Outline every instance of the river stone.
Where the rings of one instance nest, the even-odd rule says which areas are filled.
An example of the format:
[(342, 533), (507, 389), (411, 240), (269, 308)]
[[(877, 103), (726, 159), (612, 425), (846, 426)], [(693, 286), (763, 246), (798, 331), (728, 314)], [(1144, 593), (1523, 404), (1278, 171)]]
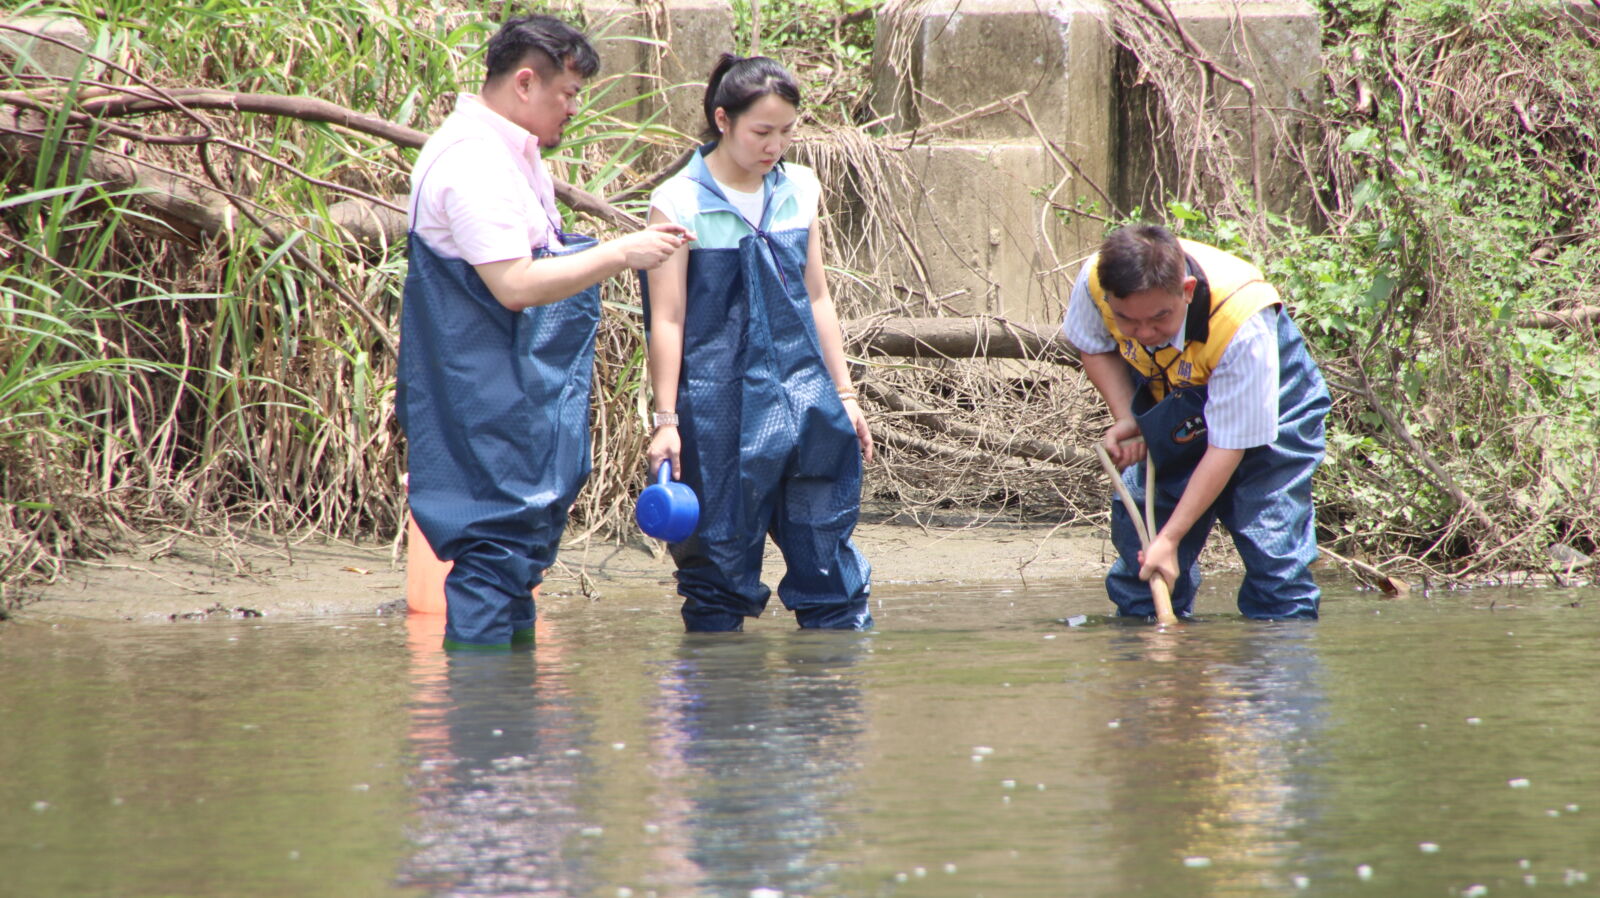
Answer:
[[(0, 57), (8, 67), (17, 59), (23, 60), (26, 68), (38, 73), (59, 78), (71, 78), (77, 71), (84, 52), (92, 47), (90, 35), (82, 23), (74, 19), (37, 16), (0, 17), (0, 24), (26, 29), (69, 43), (70, 47), (8, 29), (0, 29)], [(97, 77), (102, 66), (92, 62), (85, 68), (84, 77)]]
[(1563, 568), (1579, 568), (1584, 567), (1592, 563), (1593, 559), (1589, 556), (1564, 544), (1556, 543), (1547, 547), (1547, 553), (1551, 559)]

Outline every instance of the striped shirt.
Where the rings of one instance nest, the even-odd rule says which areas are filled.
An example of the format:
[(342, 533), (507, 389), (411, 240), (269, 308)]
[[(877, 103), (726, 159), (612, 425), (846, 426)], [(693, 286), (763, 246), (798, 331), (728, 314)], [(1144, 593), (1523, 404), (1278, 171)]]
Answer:
[[(1279, 358), (1277, 334), (1278, 307), (1270, 305), (1244, 321), (1209, 376), (1205, 416), (1209, 444), (1223, 449), (1246, 449), (1271, 443), (1277, 437), (1279, 405)], [(1083, 353), (1117, 352), (1117, 346), (1089, 292), (1090, 266), (1085, 263), (1072, 289), (1062, 329), (1064, 336)], [(1182, 329), (1169, 345), (1181, 351), (1187, 334)]]

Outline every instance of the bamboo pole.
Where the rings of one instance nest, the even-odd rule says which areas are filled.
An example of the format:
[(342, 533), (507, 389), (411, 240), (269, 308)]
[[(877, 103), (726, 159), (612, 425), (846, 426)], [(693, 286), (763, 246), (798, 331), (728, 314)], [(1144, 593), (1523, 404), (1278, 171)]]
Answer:
[[(1149, 550), (1152, 537), (1150, 531), (1153, 527), (1153, 504), (1151, 504), (1149, 526), (1128, 489), (1122, 482), (1120, 475), (1102, 444), (1095, 443), (1095, 451), (1115, 490), (1131, 518), (1143, 549)], [(1175, 624), (1178, 620), (1172, 608), (1169, 584), (1157, 573), (1149, 580), (1158, 624)], [(1153, 460), (1149, 469), (1151, 483), (1147, 485), (1147, 495), (1151, 495), (1154, 477)]]

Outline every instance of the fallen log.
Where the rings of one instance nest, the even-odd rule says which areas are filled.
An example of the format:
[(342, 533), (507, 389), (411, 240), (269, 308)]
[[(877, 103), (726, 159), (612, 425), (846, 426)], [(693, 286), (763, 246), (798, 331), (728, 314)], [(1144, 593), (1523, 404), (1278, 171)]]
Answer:
[(888, 446), (934, 458), (944, 458), (977, 467), (986, 467), (997, 465), (1007, 468), (1019, 467), (1020, 463), (1010, 458), (999, 458), (974, 450), (942, 444), (916, 437), (887, 424), (881, 422), (874, 425), (875, 438)]
[(967, 359), (973, 358), (1038, 360), (1073, 366), (1079, 363), (1076, 349), (1060, 335), (1058, 326), (1016, 322), (997, 317), (975, 316), (954, 318), (898, 318), (860, 319), (844, 323), (844, 328), (850, 348), (863, 355), (917, 358)]
[(1555, 329), (1559, 328), (1576, 329), (1582, 327), (1600, 325), (1600, 306), (1579, 306), (1570, 308), (1555, 310), (1539, 310), (1525, 311), (1518, 314), (1515, 319), (1516, 326), (1546, 329)]
[[(333, 125), (387, 141), (401, 148), (419, 149), (428, 137), (427, 133), (349, 109), (318, 98), (237, 92), (204, 88), (181, 88), (165, 90), (125, 89), (114, 92), (93, 88), (73, 96), (59, 91), (0, 91), (0, 118), (21, 121), (21, 116), (5, 114), (4, 106), (50, 114), (66, 106), (72, 109), (74, 121), (120, 118), (158, 113), (180, 113), (190, 110), (216, 110), (267, 115)], [(340, 222), (358, 243), (369, 246), (397, 240), (405, 234), (405, 216), (363, 200), (349, 200), (363, 207)], [(629, 231), (644, 226), (643, 220), (612, 205), (600, 196), (553, 177), (556, 198), (572, 210)], [(175, 209), (163, 209), (209, 234), (217, 233), (218, 219), (212, 213), (227, 205), (199, 204), (210, 208), (193, 209), (191, 196), (181, 195)], [(44, 136), (11, 131), (19, 140), (4, 148), (24, 159), (35, 158), (41, 141), (25, 139)], [(158, 194), (170, 187), (159, 178), (152, 183), (127, 184)], [(211, 135), (196, 134), (193, 143), (207, 142)]]

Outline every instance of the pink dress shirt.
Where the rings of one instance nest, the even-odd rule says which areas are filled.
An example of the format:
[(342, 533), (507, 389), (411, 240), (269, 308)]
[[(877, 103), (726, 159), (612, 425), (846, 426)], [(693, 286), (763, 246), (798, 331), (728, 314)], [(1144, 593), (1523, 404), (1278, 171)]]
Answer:
[(412, 170), (412, 200), (409, 211), (410, 228), (437, 253), (475, 265), (528, 257), (537, 248), (559, 249), (560, 217), (555, 201), (553, 181), (541, 159), (538, 138), (489, 108), (474, 94), (460, 94), (455, 110), (425, 144)]

